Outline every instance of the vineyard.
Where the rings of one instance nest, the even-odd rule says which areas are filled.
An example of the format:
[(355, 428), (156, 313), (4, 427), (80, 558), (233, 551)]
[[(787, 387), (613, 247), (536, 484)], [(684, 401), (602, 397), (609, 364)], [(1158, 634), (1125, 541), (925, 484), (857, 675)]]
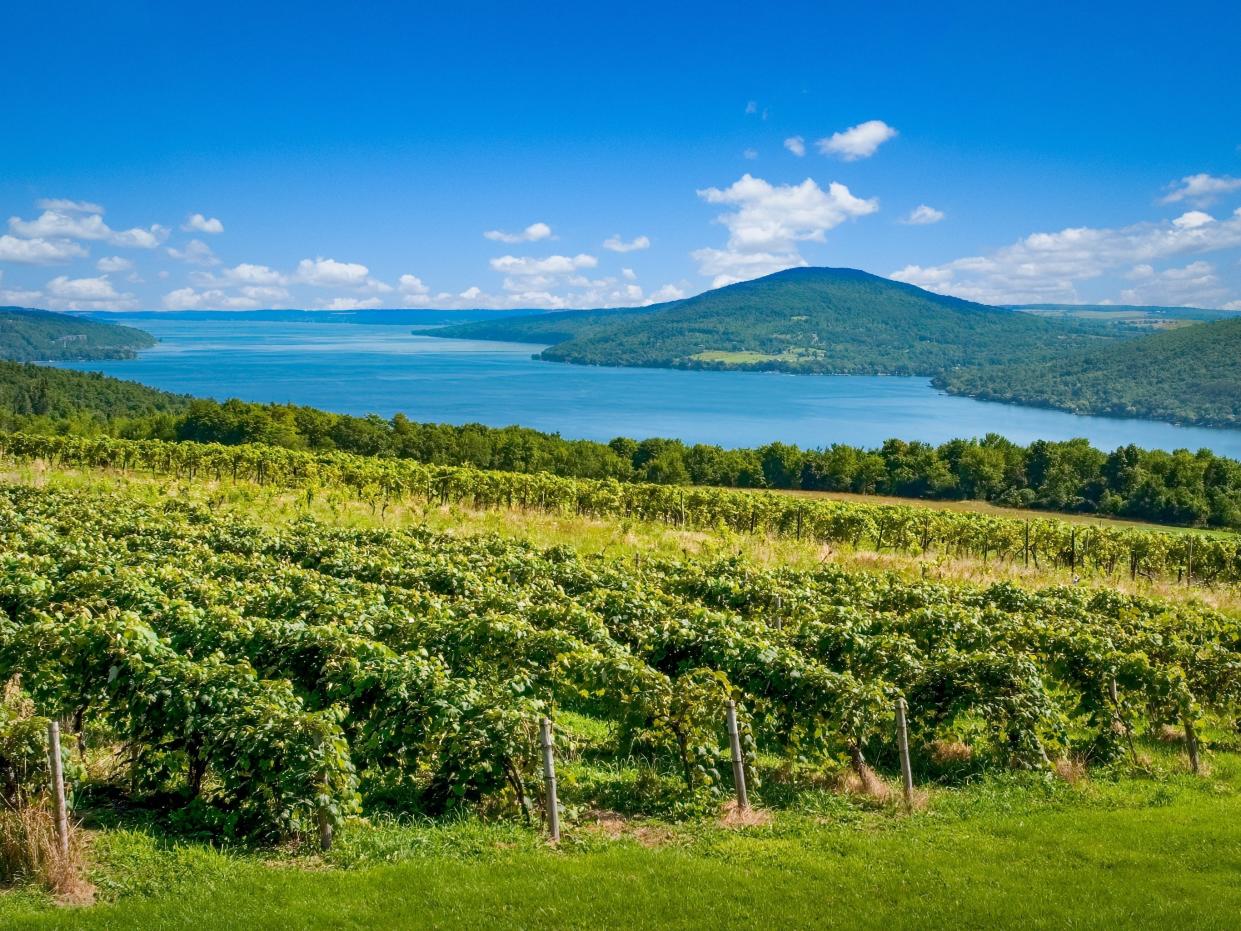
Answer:
[(1165, 579), (1194, 585), (1241, 582), (1241, 536), (1084, 525), (1052, 518), (1031, 520), (897, 505), (807, 499), (769, 493), (569, 478), (542, 473), (491, 471), (340, 453), (308, 453), (261, 445), (232, 446), (183, 442), (5, 434), (0, 435), (0, 455), (20, 463), (41, 460), (60, 466), (140, 472), (178, 477), (190, 481), (253, 481), (263, 485), (315, 492), (343, 487), (382, 513), (394, 503), (413, 500), (468, 504), (481, 508), (517, 508), (609, 518), (632, 518), (706, 530), (726, 528), (739, 533), (777, 535), (871, 550), (924, 555), (932, 553), (1065, 571), (1068, 578), (1089, 574), (1104, 578)]
[[(533, 819), (541, 813), (538, 719), (586, 721), (606, 735), (606, 759), (643, 768), (659, 783), (648, 804), (716, 805), (730, 782), (723, 710), (736, 701), (751, 784), (762, 800), (765, 781), (790, 767), (894, 772), (893, 706), (904, 699), (916, 772), (934, 777), (936, 747), (964, 746), (975, 770), (1042, 769), (1070, 757), (1094, 766), (1136, 761), (1136, 742), (1171, 725), (1184, 733), (1195, 765), (1200, 728), (1232, 730), (1241, 705), (1241, 622), (1206, 609), (1068, 587), (1029, 592), (1008, 584), (970, 588), (838, 570), (759, 570), (739, 560), (643, 562), (588, 557), (496, 537), (464, 538), (422, 530), (343, 530), (306, 520), (275, 530), (175, 500), (156, 507), (115, 495), (88, 495), (5, 486), (0, 494), (0, 678), (18, 681), (41, 715), (62, 720), (83, 744), (115, 747), (124, 790), (215, 836), (283, 837), (322, 834), (355, 813), (380, 810), (424, 814), (484, 808)], [(230, 472), (229, 461), (273, 481), (321, 482), (330, 466), (338, 480), (369, 488), (384, 473), (456, 495), (603, 493), (580, 483), (244, 449), (71, 441), (22, 451), (10, 439), (8, 453), (108, 460), (110, 466)], [(566, 786), (567, 806), (598, 805), (598, 785)], [(199, 458), (160, 463), (159, 454)]]

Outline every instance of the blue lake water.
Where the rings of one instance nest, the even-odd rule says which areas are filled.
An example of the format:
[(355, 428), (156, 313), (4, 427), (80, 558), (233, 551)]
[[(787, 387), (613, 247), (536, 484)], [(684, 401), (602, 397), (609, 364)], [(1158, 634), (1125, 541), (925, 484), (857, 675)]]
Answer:
[(730, 446), (753, 446), (776, 440), (816, 447), (840, 442), (873, 447), (889, 437), (933, 442), (997, 432), (1017, 442), (1084, 437), (1105, 450), (1132, 442), (1148, 448), (1210, 448), (1221, 454), (1241, 458), (1241, 431), (1185, 427), (1147, 421), (1090, 417), (948, 396), (933, 389), (925, 379), (876, 376), (794, 376), (771, 373), (687, 371), (576, 366), (532, 360), (539, 346), (440, 339), (413, 333), (408, 326), (146, 318), (135, 322), (162, 341), (135, 360), (67, 364), (177, 392), (261, 402), (291, 402), (349, 414), (405, 414), (415, 420), (500, 426), (515, 424), (584, 439), (663, 436)]

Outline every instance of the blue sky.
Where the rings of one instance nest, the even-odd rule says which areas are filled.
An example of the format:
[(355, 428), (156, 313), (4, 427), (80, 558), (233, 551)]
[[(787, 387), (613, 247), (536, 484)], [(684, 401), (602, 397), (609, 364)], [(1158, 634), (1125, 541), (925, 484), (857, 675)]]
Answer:
[(46, 3), (5, 10), (5, 91), (0, 98), (0, 302), (65, 309), (308, 307), (548, 307), (632, 304), (685, 294), (796, 264), (851, 266), (979, 300), (1164, 303), (1241, 308), (1241, 5), (1234, 3), (799, 4), (477, 4), (429, 5)]

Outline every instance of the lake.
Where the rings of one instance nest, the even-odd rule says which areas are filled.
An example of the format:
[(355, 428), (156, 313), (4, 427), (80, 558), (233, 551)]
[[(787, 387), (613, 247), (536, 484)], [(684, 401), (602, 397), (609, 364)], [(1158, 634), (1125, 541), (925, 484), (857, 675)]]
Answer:
[(1147, 421), (1082, 416), (949, 396), (934, 390), (926, 379), (878, 376), (800, 376), (752, 372), (714, 372), (574, 366), (533, 360), (538, 346), (439, 339), (414, 332), (408, 326), (209, 319), (163, 319), (149, 316), (131, 321), (162, 341), (130, 361), (70, 363), (64, 367), (97, 371), (176, 392), (260, 402), (290, 402), (343, 413), (392, 415), (401, 411), (414, 420), (455, 423), (515, 424), (584, 439), (661, 436), (731, 446), (754, 446), (777, 440), (814, 448), (838, 442), (872, 447), (891, 437), (936, 443), (997, 432), (1016, 442), (1084, 437), (1105, 450), (1132, 442), (1147, 448), (1211, 448), (1220, 454), (1241, 458), (1241, 431), (1186, 427)]

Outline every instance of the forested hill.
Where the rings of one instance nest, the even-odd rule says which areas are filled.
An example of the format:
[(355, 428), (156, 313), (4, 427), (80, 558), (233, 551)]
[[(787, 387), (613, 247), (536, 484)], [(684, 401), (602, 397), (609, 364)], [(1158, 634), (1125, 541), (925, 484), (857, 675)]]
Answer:
[(138, 350), (155, 344), (154, 338), (143, 330), (55, 312), (14, 307), (0, 307), (0, 359), (16, 361), (51, 361), (132, 358)]
[(1241, 317), (1177, 328), (1137, 339), (1099, 346), (1040, 363), (1015, 363), (947, 372), (935, 382), (947, 390), (984, 399), (1051, 407), (1078, 413), (1141, 417), (1203, 425), (1241, 427)]
[[(539, 333), (539, 341), (556, 343), (542, 354), (544, 358), (575, 363), (658, 367), (767, 369), (809, 373), (934, 375), (958, 365), (977, 365), (1017, 359), (1044, 359), (1115, 336), (1112, 330), (1078, 321), (1050, 320), (940, 295), (853, 269), (798, 268), (714, 290), (641, 314), (619, 312), (540, 315), (493, 324), (481, 332), (491, 339), (524, 339)], [(436, 335), (479, 338), (480, 329), (470, 325), (431, 332)]]
[(576, 338), (588, 337), (607, 330), (617, 322), (655, 313), (672, 306), (671, 302), (636, 308), (576, 310), (538, 313), (502, 319), (491, 319), (465, 323), (436, 329), (426, 334), (440, 337), (532, 343), (546, 345), (557, 344)]

